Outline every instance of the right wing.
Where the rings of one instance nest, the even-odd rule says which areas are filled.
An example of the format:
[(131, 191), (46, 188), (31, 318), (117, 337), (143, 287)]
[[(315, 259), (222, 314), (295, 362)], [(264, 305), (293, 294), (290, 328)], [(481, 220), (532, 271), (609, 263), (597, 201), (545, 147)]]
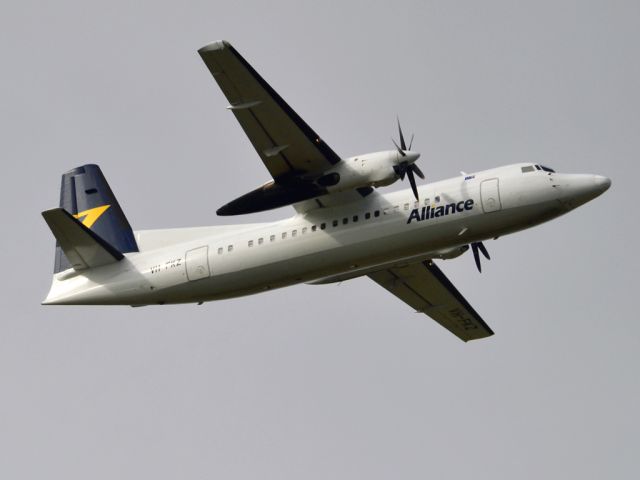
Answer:
[(427, 315), (465, 342), (490, 336), (495, 334), (437, 266), (432, 261), (428, 260), (401, 267), (394, 267), (368, 274), (370, 278), (417, 311)]

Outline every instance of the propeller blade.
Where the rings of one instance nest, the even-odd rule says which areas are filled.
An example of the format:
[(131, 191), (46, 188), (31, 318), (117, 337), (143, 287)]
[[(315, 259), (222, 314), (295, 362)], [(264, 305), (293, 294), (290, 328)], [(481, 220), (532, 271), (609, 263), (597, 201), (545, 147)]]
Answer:
[(397, 165), (393, 167), (394, 170), (401, 180), (404, 180), (405, 175), (407, 171), (408, 166), (407, 166), (406, 162), (402, 162)]
[(483, 243), (484, 242), (477, 242), (478, 247), (479, 249), (487, 260), (490, 260), (490, 256), (486, 248)]
[(407, 150), (405, 141), (400, 124), (399, 119), (397, 116), (398, 131), (399, 129), (400, 144), (403, 151), (406, 150)]
[(392, 168), (402, 181), (404, 178), (408, 168), (406, 162), (402, 162)]
[(478, 250), (478, 244), (474, 242), (471, 245), (474, 258), (478, 270), (481, 274), (481, 265)]
[(424, 174), (423, 173), (415, 163), (411, 165), (411, 167), (415, 174), (419, 176), (420, 178), (424, 180), (425, 178)]
[(402, 156), (406, 156), (406, 153), (400, 147), (392, 137), (392, 141), (393, 143), (396, 147), (398, 151), (401, 155)]
[[(405, 176), (408, 176), (415, 198), (419, 201), (419, 196), (414, 173), (424, 180), (425, 177), (422, 171), (413, 163), (409, 164), (408, 160), (404, 160), (393, 167), (395, 172), (401, 180), (404, 180)], [(411, 135), (409, 149), (407, 149), (405, 140), (399, 119), (397, 116), (398, 134), (399, 132), (400, 146), (392, 137), (391, 139), (398, 152), (402, 157), (406, 157), (407, 155), (406, 151), (410, 150), (412, 146), (414, 138), (414, 134)]]
[(419, 197), (416, 184), (415, 178), (414, 176), (413, 171), (411, 168), (407, 169), (407, 175), (409, 179), (411, 186), (413, 192), (416, 199), (417, 200), (419, 200)]

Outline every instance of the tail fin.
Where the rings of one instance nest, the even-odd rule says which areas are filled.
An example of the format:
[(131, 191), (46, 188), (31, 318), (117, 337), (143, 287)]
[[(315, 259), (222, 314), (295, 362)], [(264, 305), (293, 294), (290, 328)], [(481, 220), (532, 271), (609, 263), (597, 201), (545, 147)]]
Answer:
[[(139, 250), (131, 227), (99, 167), (100, 166), (89, 164), (71, 170), (62, 176), (60, 206), (117, 251), (122, 253), (135, 252)], [(54, 274), (72, 267), (61, 246), (57, 241)]]

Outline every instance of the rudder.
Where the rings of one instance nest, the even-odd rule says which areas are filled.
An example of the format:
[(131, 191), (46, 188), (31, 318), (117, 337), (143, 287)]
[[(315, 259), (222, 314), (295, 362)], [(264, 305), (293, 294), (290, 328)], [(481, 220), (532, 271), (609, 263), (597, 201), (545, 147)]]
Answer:
[[(73, 169), (62, 175), (60, 199), (60, 206), (75, 217), (84, 225), (117, 250), (123, 253), (139, 251), (132, 229), (117, 200), (98, 165), (88, 164)], [(71, 264), (57, 242), (55, 259), (54, 274), (72, 267)]]

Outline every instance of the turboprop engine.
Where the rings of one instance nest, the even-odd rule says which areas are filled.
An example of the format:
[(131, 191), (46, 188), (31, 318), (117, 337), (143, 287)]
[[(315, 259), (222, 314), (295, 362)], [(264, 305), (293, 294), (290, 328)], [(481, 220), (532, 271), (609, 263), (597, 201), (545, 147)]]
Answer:
[(457, 257), (465, 253), (469, 249), (469, 245), (461, 245), (463, 246), (454, 247), (437, 251), (430, 255), (431, 258), (444, 259), (452, 259)]
[(382, 151), (345, 159), (333, 169), (327, 172), (317, 179), (316, 183), (331, 192), (336, 192), (363, 187), (378, 187), (390, 185), (400, 179), (401, 175), (398, 171), (403, 164), (411, 165), (419, 158), (420, 154), (406, 150), (404, 157), (398, 151)]
[(412, 190), (417, 200), (419, 200), (414, 174), (424, 179), (424, 175), (415, 163), (421, 154), (411, 151), (413, 135), (407, 148), (400, 124), (398, 119), (398, 129), (400, 141), (400, 146), (392, 138), (396, 151), (384, 151), (367, 154), (346, 159), (335, 168), (325, 173), (314, 182), (320, 186), (326, 188), (330, 193), (366, 187), (377, 187), (390, 185), (399, 179), (403, 181), (406, 175), (410, 182)]
[[(396, 150), (376, 152), (340, 160), (334, 157), (333, 167), (324, 171), (290, 171), (231, 201), (217, 210), (218, 215), (235, 215), (259, 212), (297, 203), (328, 194), (358, 189), (363, 196), (371, 192), (371, 188), (389, 185), (400, 179), (408, 178), (415, 197), (419, 200), (415, 177), (426, 178), (415, 162), (421, 155), (411, 150), (413, 135), (407, 147), (400, 125), (398, 120), (400, 146), (393, 140)], [(276, 155), (288, 146), (280, 146), (275, 150), (266, 152), (265, 155)]]

